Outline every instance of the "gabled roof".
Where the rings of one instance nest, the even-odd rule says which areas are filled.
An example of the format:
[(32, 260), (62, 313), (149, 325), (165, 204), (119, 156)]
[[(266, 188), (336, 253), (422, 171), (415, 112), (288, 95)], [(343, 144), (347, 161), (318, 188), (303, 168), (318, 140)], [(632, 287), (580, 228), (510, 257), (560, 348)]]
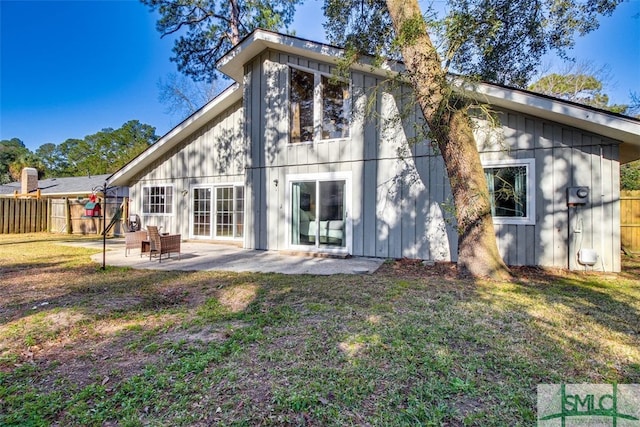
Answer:
[[(266, 30), (258, 29), (249, 34), (219, 60), (216, 65), (219, 70), (239, 83), (242, 83), (244, 72), (243, 68), (246, 63), (266, 49), (272, 49), (304, 57), (322, 62), (336, 64), (344, 55), (344, 49), (338, 47), (283, 34), (276, 33)], [(362, 57), (352, 65), (352, 69), (382, 76), (386, 76), (390, 73), (397, 73), (404, 70), (403, 64), (390, 60), (374, 66), (372, 57)]]
[(216, 97), (175, 127), (140, 154), (112, 175), (109, 179), (109, 185), (116, 185), (121, 186), (128, 185), (129, 180), (133, 178), (139, 171), (150, 165), (155, 161), (161, 158), (166, 153), (204, 125), (213, 119), (236, 102), (242, 99), (242, 90), (238, 84), (232, 84)]
[[(520, 89), (487, 83), (466, 84), (461, 78), (456, 86), (468, 96), (471, 96), (482, 102), (531, 115), (588, 131), (623, 142), (620, 148), (620, 161), (624, 163), (640, 158), (640, 120), (575, 103)], [(337, 63), (343, 56), (344, 50), (337, 47), (263, 30), (256, 30), (245, 38), (218, 62), (218, 68), (238, 82), (242, 82), (244, 64), (264, 50), (269, 48), (329, 63)], [(385, 76), (389, 74), (404, 71), (403, 63), (388, 61), (379, 67), (373, 68), (371, 58), (364, 57), (354, 65), (354, 69)]]
[[(134, 175), (164, 154), (222, 111), (241, 99), (242, 91), (239, 85), (243, 82), (245, 64), (266, 49), (272, 49), (335, 65), (344, 56), (344, 49), (292, 36), (259, 29), (252, 32), (220, 59), (217, 64), (219, 70), (237, 82), (169, 132), (141, 154), (110, 177), (109, 181), (110, 185), (126, 185)], [(598, 134), (621, 142), (620, 151), (620, 161), (624, 163), (640, 158), (640, 120), (620, 115), (519, 89), (486, 83), (478, 83), (471, 85), (461, 82), (457, 87), (467, 95), (496, 106), (528, 114)], [(363, 57), (352, 66), (353, 69), (377, 75), (385, 76), (403, 71), (404, 67), (402, 63), (395, 61), (389, 61), (374, 67), (372, 58)]]
[[(38, 186), (43, 196), (51, 197), (76, 196), (84, 196), (90, 194), (94, 188), (102, 187), (110, 175), (106, 174), (100, 175), (73, 177), (51, 178), (40, 180), (38, 182)], [(0, 195), (13, 195), (15, 191), (21, 192), (21, 182), (14, 182), (0, 186)]]

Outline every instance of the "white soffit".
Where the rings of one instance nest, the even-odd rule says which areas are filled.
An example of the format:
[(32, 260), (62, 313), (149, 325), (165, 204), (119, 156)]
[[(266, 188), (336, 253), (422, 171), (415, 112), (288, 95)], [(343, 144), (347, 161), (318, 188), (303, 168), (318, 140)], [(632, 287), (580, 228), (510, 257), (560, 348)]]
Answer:
[[(270, 49), (301, 56), (321, 62), (336, 64), (344, 55), (344, 49), (329, 45), (263, 30), (255, 30), (217, 62), (217, 68), (240, 84), (244, 75), (244, 65), (264, 50)], [(396, 73), (403, 69), (402, 64), (392, 61), (387, 61), (380, 66), (374, 68), (371, 58), (362, 57), (360, 61), (352, 65), (352, 69), (378, 75), (386, 76), (389, 72)]]
[(640, 121), (632, 118), (605, 112), (532, 93), (485, 83), (462, 85), (464, 94), (479, 101), (520, 112), (584, 130), (622, 142), (620, 149), (620, 161), (624, 163), (640, 158)]
[(108, 185), (128, 185), (128, 181), (141, 170), (155, 161), (159, 159), (167, 152), (232, 105), (242, 99), (242, 90), (238, 84), (233, 84), (222, 92), (215, 98), (171, 130), (143, 152), (123, 167), (108, 178)]

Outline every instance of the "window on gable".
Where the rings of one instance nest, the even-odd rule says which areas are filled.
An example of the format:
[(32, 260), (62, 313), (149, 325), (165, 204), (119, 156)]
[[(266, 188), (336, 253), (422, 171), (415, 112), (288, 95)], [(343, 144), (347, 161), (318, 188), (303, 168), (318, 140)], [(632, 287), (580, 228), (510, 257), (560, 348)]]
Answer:
[(349, 132), (349, 123), (348, 119), (349, 99), (348, 84), (325, 75), (290, 67), (290, 134), (292, 143), (313, 141), (315, 139), (331, 139), (348, 137)]
[(323, 103), (322, 120), (322, 139), (326, 139), (343, 138), (348, 136), (347, 102), (348, 98), (347, 84), (339, 81), (334, 81), (326, 76), (322, 76), (322, 99)]
[(173, 200), (173, 186), (154, 186), (152, 187), (144, 187), (142, 193), (142, 208), (143, 214), (172, 214)]
[(312, 141), (314, 132), (314, 75), (294, 68), (291, 71), (290, 99), (291, 105), (291, 142), (297, 142)]
[(485, 162), (484, 170), (491, 199), (491, 206), (492, 214), (495, 223), (510, 224), (534, 224), (534, 197), (533, 159), (513, 160), (499, 162)]

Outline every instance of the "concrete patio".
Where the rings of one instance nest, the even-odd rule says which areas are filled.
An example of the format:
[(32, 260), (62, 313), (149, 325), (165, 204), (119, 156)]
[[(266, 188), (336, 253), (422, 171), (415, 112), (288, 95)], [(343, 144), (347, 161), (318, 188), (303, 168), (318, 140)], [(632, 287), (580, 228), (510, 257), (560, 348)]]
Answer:
[[(164, 254), (161, 263), (156, 256), (150, 261), (148, 255), (141, 257), (139, 250), (131, 250), (127, 257), (125, 251), (124, 239), (119, 238), (107, 239), (106, 249), (106, 265), (111, 266), (131, 267), (137, 269), (167, 270), (180, 271), (218, 271), (279, 273), (286, 274), (308, 274), (321, 275), (344, 274), (369, 274), (375, 272), (384, 260), (376, 258), (353, 257), (344, 259), (338, 258), (317, 257), (283, 254), (275, 252), (242, 249), (236, 246), (214, 243), (195, 242), (191, 241), (181, 243), (181, 249), (180, 260), (175, 253), (168, 259)], [(65, 245), (81, 246), (102, 249), (102, 240), (97, 240), (86, 241), (64, 242)], [(103, 253), (97, 253), (90, 258), (97, 263), (102, 263)]]

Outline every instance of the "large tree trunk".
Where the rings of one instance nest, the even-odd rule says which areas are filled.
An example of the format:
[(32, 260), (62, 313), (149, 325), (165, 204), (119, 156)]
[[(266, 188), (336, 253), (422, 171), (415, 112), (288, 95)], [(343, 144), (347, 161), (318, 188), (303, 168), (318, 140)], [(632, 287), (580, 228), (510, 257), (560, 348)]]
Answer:
[(240, 24), (240, 11), (238, 3), (238, 0), (230, 0), (230, 7), (231, 11), (229, 24), (230, 28), (230, 40), (232, 45), (235, 46), (240, 42), (239, 28)]
[(436, 50), (429, 37), (417, 0), (386, 0), (387, 5), (401, 49), (407, 72), (419, 104), (429, 128), (430, 137), (436, 142), (443, 157), (452, 190), (458, 228), (458, 267), (460, 274), (477, 277), (508, 278), (509, 272), (498, 251), (491, 213), (488, 189), (472, 129), (470, 118), (465, 108), (457, 104)]

